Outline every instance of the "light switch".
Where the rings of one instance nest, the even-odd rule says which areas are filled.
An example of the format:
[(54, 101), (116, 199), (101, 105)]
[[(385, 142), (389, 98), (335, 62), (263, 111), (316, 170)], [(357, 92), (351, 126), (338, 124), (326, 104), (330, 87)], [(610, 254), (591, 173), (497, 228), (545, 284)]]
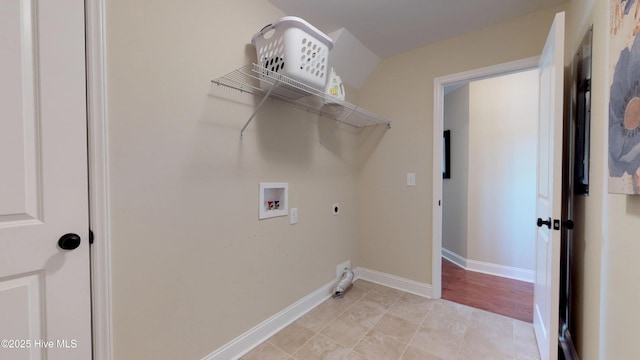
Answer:
[(411, 186), (412, 187), (416, 186), (416, 174), (414, 173), (407, 173), (407, 186)]
[(296, 208), (291, 208), (290, 211), (290, 225), (297, 224), (298, 220), (298, 209)]

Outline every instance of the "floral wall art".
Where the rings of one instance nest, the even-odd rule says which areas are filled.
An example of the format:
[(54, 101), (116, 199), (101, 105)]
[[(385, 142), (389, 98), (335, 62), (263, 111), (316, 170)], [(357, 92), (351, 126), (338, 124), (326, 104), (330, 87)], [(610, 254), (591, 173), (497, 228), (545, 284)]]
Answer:
[(640, 0), (611, 0), (610, 15), (610, 70), (609, 127), (609, 192), (621, 194), (640, 194), (640, 35)]

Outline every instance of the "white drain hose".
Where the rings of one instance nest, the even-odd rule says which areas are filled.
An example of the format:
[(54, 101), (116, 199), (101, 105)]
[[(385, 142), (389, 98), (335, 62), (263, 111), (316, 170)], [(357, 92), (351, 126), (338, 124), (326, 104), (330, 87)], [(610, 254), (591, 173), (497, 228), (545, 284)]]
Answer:
[(335, 288), (332, 291), (332, 298), (342, 298), (344, 295), (346, 289), (352, 284), (354, 276), (354, 272), (349, 268), (345, 268), (341, 277)]

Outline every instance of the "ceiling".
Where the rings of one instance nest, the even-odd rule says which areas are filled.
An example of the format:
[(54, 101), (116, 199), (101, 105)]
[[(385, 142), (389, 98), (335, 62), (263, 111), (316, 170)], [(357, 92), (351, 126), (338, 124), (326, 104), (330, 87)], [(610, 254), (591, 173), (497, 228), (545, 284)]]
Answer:
[(327, 34), (344, 27), (365, 46), (380, 58), (385, 58), (418, 47), (469, 32), (519, 16), (565, 3), (568, 0), (321, 0), (268, 0), (288, 15), (300, 16)]

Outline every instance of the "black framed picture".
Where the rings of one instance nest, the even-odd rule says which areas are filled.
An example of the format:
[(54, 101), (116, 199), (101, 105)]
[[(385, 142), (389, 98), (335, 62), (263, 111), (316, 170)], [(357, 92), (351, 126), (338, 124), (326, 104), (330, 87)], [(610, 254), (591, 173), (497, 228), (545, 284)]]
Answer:
[(574, 152), (575, 156), (574, 167), (574, 193), (581, 195), (589, 195), (590, 141), (590, 121), (591, 91), (591, 72), (592, 50), (592, 29), (590, 29), (584, 38), (574, 59), (574, 68), (575, 72), (574, 79), (575, 84), (573, 88), (574, 94), (574, 138), (575, 144)]
[(442, 165), (443, 175), (443, 179), (451, 179), (451, 174), (450, 151), (450, 130), (445, 130), (443, 134), (443, 160)]

